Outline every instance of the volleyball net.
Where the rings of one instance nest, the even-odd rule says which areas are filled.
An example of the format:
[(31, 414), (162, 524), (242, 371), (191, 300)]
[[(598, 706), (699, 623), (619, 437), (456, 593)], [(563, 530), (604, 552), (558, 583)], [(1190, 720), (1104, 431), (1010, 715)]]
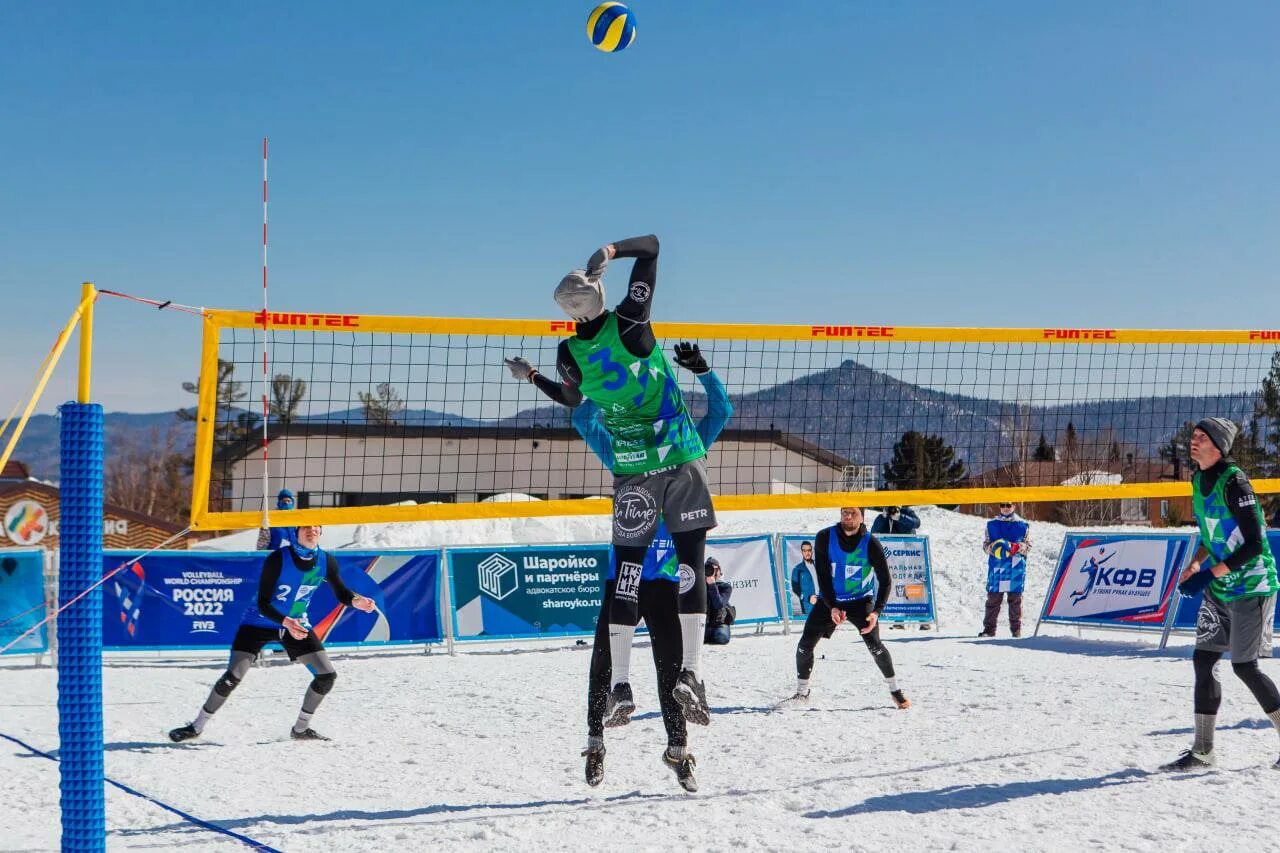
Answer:
[[(1186, 447), (1192, 424), (1206, 416), (1227, 416), (1243, 426), (1238, 447), (1251, 464), (1258, 492), (1280, 492), (1280, 480), (1270, 478), (1269, 422), (1257, 414), (1261, 387), (1271, 373), (1280, 333), (1254, 330), (1150, 330), (654, 323), (654, 330), (680, 381), (694, 419), (708, 412), (708, 390), (697, 377), (673, 364), (675, 342), (695, 341), (727, 392), (733, 413), (706, 459), (712, 491), (721, 510), (1110, 499), (1189, 495)], [(508, 374), (503, 358), (519, 355), (554, 377), (558, 342), (575, 332), (571, 321), (473, 319), (209, 310), (204, 319), (192, 511), (193, 528), (222, 529), (256, 526), (280, 487), (297, 494), (297, 509), (271, 512), (271, 524), (348, 523), (607, 512), (612, 477), (573, 428), (571, 412)], [(270, 399), (265, 479), (258, 399)], [(262, 366), (264, 333), (271, 385), (265, 389)]]

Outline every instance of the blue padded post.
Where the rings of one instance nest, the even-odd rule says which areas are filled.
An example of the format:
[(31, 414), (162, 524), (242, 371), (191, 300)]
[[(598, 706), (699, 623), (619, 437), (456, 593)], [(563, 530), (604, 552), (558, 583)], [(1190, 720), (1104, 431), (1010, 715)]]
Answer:
[[(60, 615), (58, 622), (58, 692), (62, 851), (105, 851), (104, 754), (102, 711), (102, 590), (99, 586)], [(61, 408), (60, 548), (59, 608), (99, 580), (103, 571), (103, 409), (97, 404), (65, 403)]]

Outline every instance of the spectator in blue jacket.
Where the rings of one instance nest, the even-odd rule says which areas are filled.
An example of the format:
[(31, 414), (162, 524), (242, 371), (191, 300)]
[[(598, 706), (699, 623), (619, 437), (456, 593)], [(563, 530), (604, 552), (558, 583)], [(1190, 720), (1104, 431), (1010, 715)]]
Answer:
[(1012, 635), (1017, 638), (1021, 635), (1022, 603), (1026, 570), (1026, 556), (1031, 547), (1028, 522), (1018, 515), (1012, 502), (1007, 501), (1000, 504), (998, 514), (987, 522), (983, 550), (988, 556), (987, 597), (983, 627), (979, 637), (994, 637), (1003, 597), (1007, 595), (1009, 622)]
[[(275, 550), (295, 543), (296, 527), (278, 527), (260, 528), (255, 550)], [(295, 498), (293, 492), (287, 488), (282, 488), (277, 494), (276, 510), (291, 510), (295, 508)]]
[(704, 644), (723, 645), (729, 644), (731, 637), (730, 626), (735, 620), (736, 613), (729, 602), (732, 592), (732, 585), (723, 580), (721, 565), (715, 557), (708, 557), (705, 563), (704, 571), (707, 588), (707, 619), (704, 635)]
[(816, 570), (814, 566), (813, 543), (805, 540), (801, 545), (801, 560), (791, 569), (791, 589), (799, 600), (802, 614), (807, 615), (817, 600)]
[(920, 520), (916, 513), (909, 507), (903, 506), (884, 507), (875, 520), (871, 531), (873, 535), (890, 534), (912, 534), (920, 527)]

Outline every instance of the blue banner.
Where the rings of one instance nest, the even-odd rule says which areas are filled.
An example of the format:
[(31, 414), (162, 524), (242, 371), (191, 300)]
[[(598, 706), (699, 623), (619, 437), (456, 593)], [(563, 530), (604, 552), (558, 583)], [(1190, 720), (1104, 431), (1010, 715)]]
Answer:
[[(223, 553), (166, 551), (150, 553), (105, 583), (103, 648), (111, 651), (163, 649), (229, 648), (245, 611), (256, 597), (264, 552)], [(361, 643), (421, 643), (441, 641), (442, 631), (438, 615), (439, 552), (390, 552), (340, 551), (329, 553), (337, 558), (344, 583), (355, 592), (373, 599), (378, 609), (369, 615), (340, 605), (326, 584), (315, 592), (308, 614), (316, 631), (327, 644), (346, 645)], [(104, 571), (111, 571), (137, 556), (139, 552), (109, 551), (104, 553)]]
[[(44, 555), (43, 550), (2, 550), (0, 554), (0, 648), (5, 647), (45, 618)], [(48, 634), (46, 624), (20, 641), (4, 654), (19, 654), (42, 653), (48, 650)]]
[[(896, 622), (937, 623), (937, 617), (928, 536), (915, 534), (905, 535), (875, 535), (885, 553), (893, 584), (881, 618), (885, 621)], [(794, 592), (793, 575), (797, 570), (808, 572), (801, 559), (801, 544), (814, 541), (814, 535), (784, 534), (782, 538), (788, 603), (794, 618), (803, 618), (800, 603)], [(816, 592), (816, 576), (812, 580)]]
[(1135, 630), (1163, 630), (1178, 575), (1194, 554), (1196, 536), (1189, 533), (1124, 532), (1112, 533), (1070, 532), (1066, 535), (1056, 568), (1045, 597), (1040, 621), (1118, 627)]
[(452, 593), (454, 635), (457, 640), (488, 640), (506, 638), (593, 634), (601, 605), (610, 552), (608, 545), (509, 547), (447, 549), (448, 568)]
[[(1178, 596), (1178, 604), (1172, 628), (1178, 631), (1195, 631), (1197, 623), (1198, 613), (1203, 597), (1203, 591), (1191, 597)], [(1280, 530), (1267, 530), (1267, 538), (1273, 554), (1280, 553)], [(1280, 608), (1277, 607), (1276, 626), (1280, 628)]]

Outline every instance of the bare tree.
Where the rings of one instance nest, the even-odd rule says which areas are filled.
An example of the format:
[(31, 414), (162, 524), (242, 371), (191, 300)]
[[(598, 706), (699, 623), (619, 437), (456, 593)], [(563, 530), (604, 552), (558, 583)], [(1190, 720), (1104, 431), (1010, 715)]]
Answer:
[(370, 424), (387, 425), (393, 424), (405, 410), (406, 406), (395, 387), (388, 383), (381, 383), (376, 386), (375, 393), (362, 391), (358, 393), (366, 422)]
[(153, 427), (143, 440), (132, 434), (115, 440), (112, 452), (106, 461), (104, 473), (104, 497), (107, 502), (173, 523), (186, 524), (189, 514), (189, 501), (191, 482), (187, 454), (177, 451), (182, 442), (182, 432), (176, 424), (163, 433), (159, 427)]
[(272, 379), (270, 413), (281, 425), (287, 425), (291, 423), (299, 405), (306, 394), (307, 384), (303, 379), (296, 379), (287, 374), (276, 374)]

